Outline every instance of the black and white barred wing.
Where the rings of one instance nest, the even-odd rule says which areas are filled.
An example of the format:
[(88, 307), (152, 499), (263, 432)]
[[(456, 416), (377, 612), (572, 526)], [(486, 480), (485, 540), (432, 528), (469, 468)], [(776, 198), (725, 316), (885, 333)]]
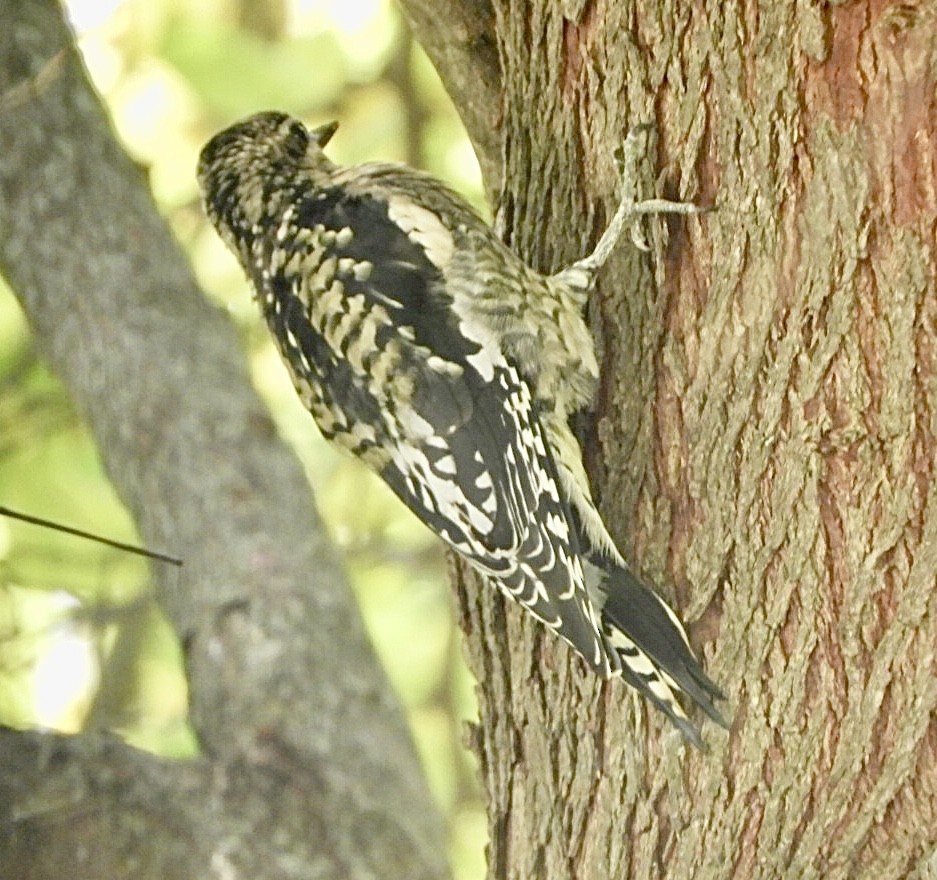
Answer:
[(266, 313), (299, 391), (325, 436), (364, 459), (420, 518), (472, 564), (573, 645), (594, 669), (607, 676), (613, 669), (593, 606), (588, 596), (571, 515), (559, 493), (555, 469), (528, 387), (494, 341), (456, 316), (437, 260), (445, 259), (446, 232), (428, 217), (394, 217), (394, 203), (351, 196), (344, 190), (310, 190), (297, 196), (273, 249), (275, 270), (262, 279)]
[(608, 676), (611, 668), (594, 610), (584, 587), (580, 557), (573, 549), (568, 514), (558, 495), (552, 465), (547, 455), (541, 429), (531, 410), (528, 390), (511, 367), (495, 373), (496, 388), (485, 388), (475, 399), (471, 417), (447, 437), (399, 444), (397, 453), (382, 473), (386, 481), (415, 513), (479, 570), (575, 647), (593, 667)]

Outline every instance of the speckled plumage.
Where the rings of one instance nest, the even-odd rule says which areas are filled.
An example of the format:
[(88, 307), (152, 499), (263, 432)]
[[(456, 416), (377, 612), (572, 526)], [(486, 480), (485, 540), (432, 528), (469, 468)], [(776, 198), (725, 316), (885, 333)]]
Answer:
[(460, 197), (429, 176), (401, 165), (373, 163), (340, 169), (321, 152), (335, 125), (311, 131), (283, 114), (263, 113), (240, 122), (211, 139), (201, 154), (198, 175), (208, 215), (251, 279), (258, 300), (298, 392), (324, 436), (373, 468), (417, 515), (481, 573), (568, 641), (599, 676), (622, 675), (660, 707), (692, 742), (702, 742), (675, 697), (681, 691), (720, 721), (712, 700), (720, 695), (691, 654), (683, 628), (665, 603), (632, 576), (595, 508), (569, 416), (590, 403), (599, 373), (593, 343), (582, 316), (596, 266), (584, 261), (555, 276), (541, 276), (518, 259)]

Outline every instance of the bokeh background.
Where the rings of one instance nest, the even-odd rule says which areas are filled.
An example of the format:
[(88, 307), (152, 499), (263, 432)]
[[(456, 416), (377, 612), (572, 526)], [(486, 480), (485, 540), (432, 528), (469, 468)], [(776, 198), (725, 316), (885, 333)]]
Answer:
[[(406, 711), (432, 790), (448, 820), (453, 868), (457, 880), (483, 877), (486, 825), (474, 762), (462, 745), (464, 720), (476, 717), (472, 682), (462, 660), (441, 545), (373, 476), (326, 446), (298, 402), (260, 322), (241, 272), (200, 213), (194, 171), (199, 148), (212, 134), (235, 119), (261, 109), (283, 109), (314, 125), (337, 118), (342, 124), (328, 151), (340, 164), (375, 159), (399, 160), (432, 171), (483, 209), (478, 165), (457, 116), (428, 61), (410, 37), (391, 0), (66, 0), (86, 65), (130, 154), (148, 171), (154, 196), (187, 253), (207, 294), (236, 321), (257, 388), (268, 401), (278, 428), (299, 453), (331, 536), (342, 554), (368, 630)], [(0, 517), (0, 725), (67, 731), (112, 729), (138, 747), (171, 756), (193, 756), (199, 747), (186, 721), (187, 698), (178, 645), (154, 602), (146, 562), (120, 551)], [(135, 543), (140, 539), (104, 474), (92, 439), (57, 379), (45, 368), (18, 304), (0, 280), (0, 504)]]

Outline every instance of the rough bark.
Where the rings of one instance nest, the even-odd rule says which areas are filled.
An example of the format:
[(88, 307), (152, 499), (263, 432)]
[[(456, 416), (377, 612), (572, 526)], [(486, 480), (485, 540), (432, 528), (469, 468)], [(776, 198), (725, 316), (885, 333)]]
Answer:
[(688, 750), (666, 722), (617, 683), (600, 688), (561, 645), (465, 576), (457, 578), (470, 663), (479, 678), (480, 723), (473, 736), (489, 798), (491, 878), (896, 878), (937, 876), (937, 589), (937, 491), (934, 480), (937, 401), (937, 252), (937, 16), (931, 3), (723, 3), (494, 1), (493, 41), (499, 46), (504, 167), (499, 216), (514, 248), (539, 268), (554, 269), (584, 252), (614, 201), (613, 150), (631, 125), (652, 119), (660, 134), (645, 186), (719, 206), (715, 213), (662, 226), (649, 258), (625, 244), (603, 274), (592, 318), (604, 352), (604, 378), (586, 451), (602, 509), (623, 549), (693, 625), (691, 635), (714, 678), (726, 686), (735, 723), (729, 736), (707, 724), (708, 755)]
[(3, 785), (0, 801), (0, 877), (122, 877), (444, 877), (442, 826), (421, 775), (405, 722), (367, 641), (338, 565), (314, 511), (302, 468), (280, 440), (248, 381), (241, 348), (232, 326), (201, 297), (184, 257), (152, 203), (144, 174), (124, 155), (86, 78), (56, 0), (0, 0), (0, 270), (20, 299), (50, 364), (61, 375), (98, 441), (106, 469), (150, 546), (168, 547), (186, 559), (183, 570), (156, 570), (157, 596), (184, 643), (193, 722), (206, 756), (190, 764), (169, 764), (90, 736), (72, 741), (6, 733), (0, 739)]

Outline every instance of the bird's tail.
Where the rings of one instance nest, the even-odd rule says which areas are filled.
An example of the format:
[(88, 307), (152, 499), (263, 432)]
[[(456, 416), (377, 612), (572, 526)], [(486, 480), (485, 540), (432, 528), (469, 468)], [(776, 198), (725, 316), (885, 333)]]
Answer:
[(706, 674), (692, 652), (683, 627), (672, 610), (652, 591), (646, 587), (626, 568), (617, 567), (608, 573), (602, 589), (608, 592), (603, 611), (603, 629), (608, 642), (620, 658), (623, 678), (660, 708), (687, 739), (699, 748), (705, 748), (699, 730), (688, 718), (678, 699), (682, 695), (702, 709), (705, 714), (723, 727), (729, 726), (714, 704), (716, 700), (725, 699), (725, 695)]

